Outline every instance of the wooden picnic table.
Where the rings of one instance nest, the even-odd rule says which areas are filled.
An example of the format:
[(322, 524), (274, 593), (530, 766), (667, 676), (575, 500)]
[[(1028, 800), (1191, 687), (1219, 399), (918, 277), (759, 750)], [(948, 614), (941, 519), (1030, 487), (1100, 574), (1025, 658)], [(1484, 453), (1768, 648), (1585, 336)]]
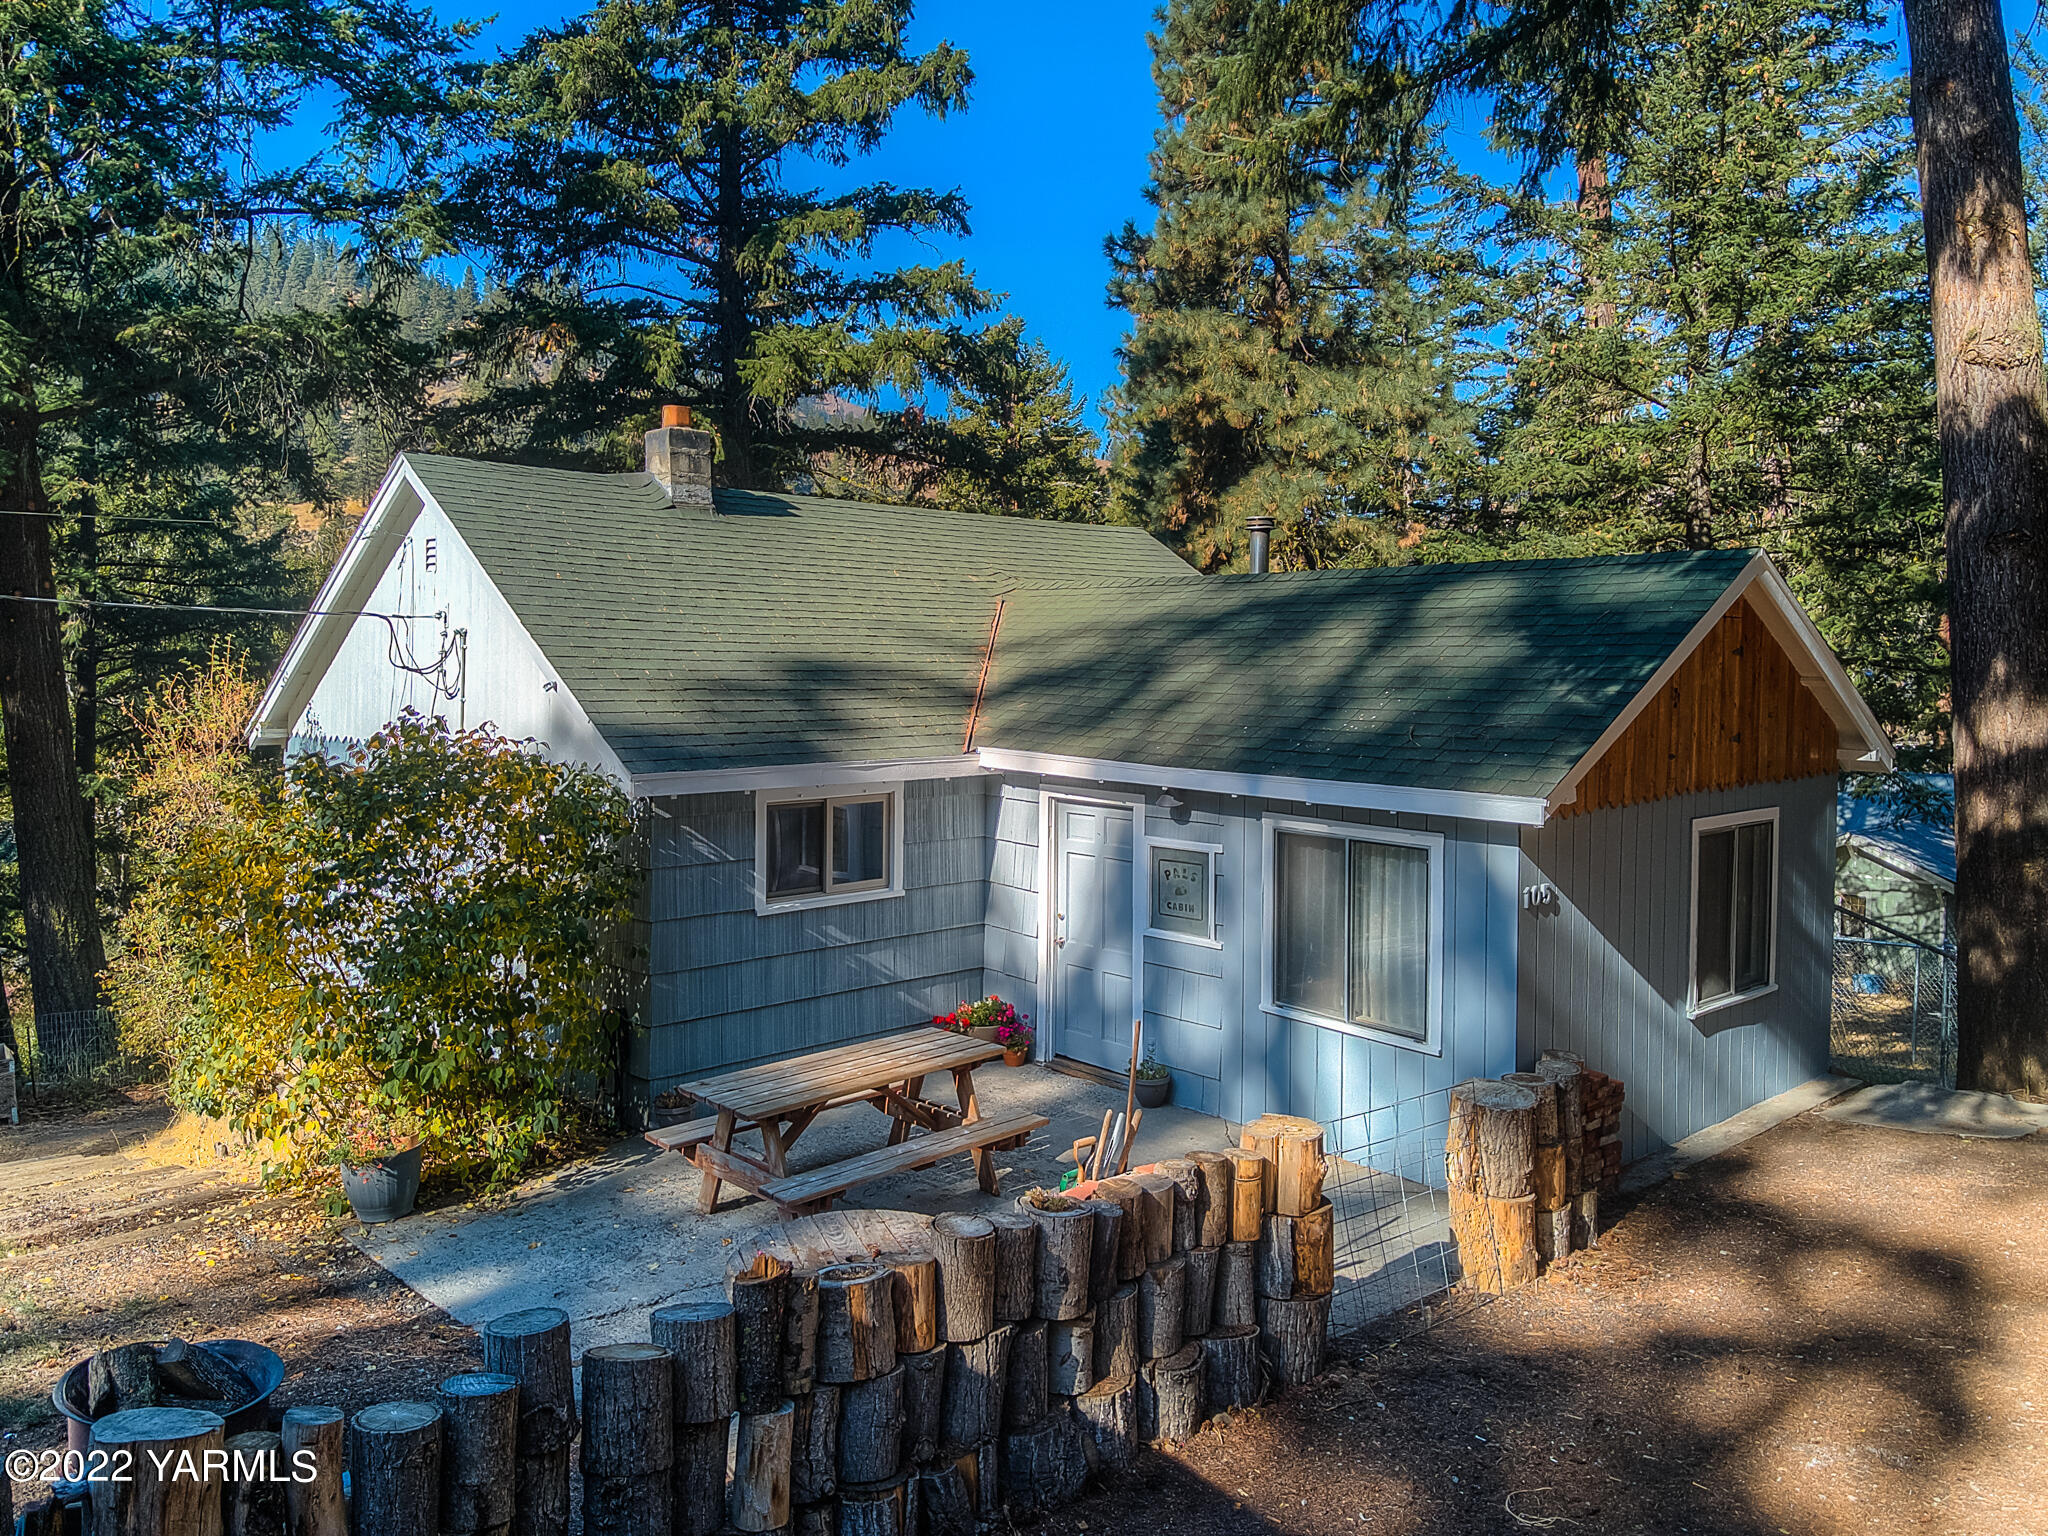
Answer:
[[(817, 1211), (858, 1183), (929, 1164), (956, 1153), (971, 1156), (980, 1188), (991, 1194), (998, 1192), (992, 1150), (1016, 1144), (1048, 1122), (1044, 1116), (1013, 1114), (984, 1120), (974, 1095), (972, 1069), (1003, 1054), (1003, 1047), (961, 1033), (922, 1027), (678, 1085), (678, 1090), (714, 1111), (712, 1118), (648, 1134), (647, 1140), (689, 1155), (704, 1175), (699, 1210), (714, 1211), (722, 1183), (731, 1183), (773, 1202), (786, 1217)], [(788, 1150), (822, 1112), (857, 1103), (871, 1103), (893, 1120), (885, 1147), (793, 1176), (788, 1173)], [(924, 1097), (925, 1079), (946, 1073), (953, 1077), (955, 1104), (947, 1105)], [(736, 1135), (758, 1132), (764, 1146), (759, 1157), (733, 1146)]]

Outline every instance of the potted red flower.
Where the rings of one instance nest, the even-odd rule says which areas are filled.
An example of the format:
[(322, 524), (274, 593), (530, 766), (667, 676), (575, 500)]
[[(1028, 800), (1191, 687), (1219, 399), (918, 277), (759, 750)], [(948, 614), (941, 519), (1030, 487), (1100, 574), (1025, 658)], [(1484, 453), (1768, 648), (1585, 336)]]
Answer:
[(1012, 1020), (997, 1027), (996, 1042), (1004, 1047), (1004, 1063), (1011, 1067), (1021, 1067), (1028, 1062), (1036, 1033), (1023, 1015), (1015, 1015)]
[(979, 1040), (999, 1044), (999, 1031), (1006, 1026), (1025, 1023), (1024, 1016), (1018, 1013), (1013, 1006), (993, 994), (978, 1001), (961, 1003), (952, 1015), (936, 1016), (932, 1022), (937, 1027), (968, 1034)]

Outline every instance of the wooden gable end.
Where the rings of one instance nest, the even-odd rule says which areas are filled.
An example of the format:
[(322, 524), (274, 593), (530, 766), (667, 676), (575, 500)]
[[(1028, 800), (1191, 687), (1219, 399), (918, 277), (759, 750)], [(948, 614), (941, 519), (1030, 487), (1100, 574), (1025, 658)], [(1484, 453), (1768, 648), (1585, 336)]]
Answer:
[(1668, 797), (1830, 774), (1837, 769), (1838, 729), (1815, 695), (1801, 682), (1796, 667), (1747, 600), (1738, 600), (1581, 780), (1575, 800), (1557, 808), (1557, 816), (1643, 803)]

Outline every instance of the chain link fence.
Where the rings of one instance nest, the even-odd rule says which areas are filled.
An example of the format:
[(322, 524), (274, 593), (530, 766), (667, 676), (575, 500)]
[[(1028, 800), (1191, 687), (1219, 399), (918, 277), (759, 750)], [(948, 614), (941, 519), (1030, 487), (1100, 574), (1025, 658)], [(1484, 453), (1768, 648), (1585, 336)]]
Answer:
[(1877, 919), (1837, 907), (1831, 1014), (1831, 1063), (1837, 1071), (1875, 1083), (1923, 1081), (1954, 1087), (1956, 1056), (1956, 961), (1954, 952), (1919, 940)]
[(32, 1014), (14, 1019), (17, 1092), (29, 1101), (78, 1087), (111, 1082), (128, 1069), (112, 1010), (100, 1009)]

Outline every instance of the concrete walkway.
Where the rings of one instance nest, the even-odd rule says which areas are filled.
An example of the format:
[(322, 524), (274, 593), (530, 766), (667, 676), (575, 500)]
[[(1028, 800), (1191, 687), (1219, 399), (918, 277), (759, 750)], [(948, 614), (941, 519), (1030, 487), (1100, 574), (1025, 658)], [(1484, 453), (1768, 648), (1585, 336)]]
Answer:
[[(723, 1288), (726, 1255), (736, 1241), (777, 1220), (772, 1206), (728, 1188), (712, 1216), (698, 1214), (699, 1175), (683, 1158), (636, 1139), (619, 1143), (601, 1156), (524, 1185), (502, 1208), (430, 1212), (353, 1233), (355, 1245), (420, 1294), (472, 1327), (510, 1311), (539, 1306), (559, 1306), (571, 1317), (573, 1349), (647, 1337), (649, 1311), (696, 1290)], [(966, 1157), (858, 1188), (841, 1205), (936, 1212), (986, 1209), (1037, 1185), (1053, 1185), (1069, 1165), (1059, 1160), (1076, 1139), (1097, 1133), (1105, 1108), (1123, 1109), (1124, 1091), (1036, 1066), (1008, 1070), (999, 1064), (976, 1071), (975, 1088), (984, 1112), (1030, 1111), (1047, 1115), (1051, 1123), (1016, 1151), (996, 1154), (1003, 1193), (994, 1199), (979, 1193)], [(823, 1117), (799, 1140), (790, 1160), (793, 1172), (883, 1145), (888, 1121), (868, 1106), (850, 1106)], [(1151, 1162), (1199, 1149), (1235, 1146), (1225, 1122), (1168, 1105), (1145, 1113), (1133, 1160)]]
[(2002, 1094), (1940, 1088), (1932, 1084), (1915, 1082), (1867, 1086), (1821, 1111), (1827, 1118), (1854, 1124), (1926, 1134), (1993, 1139), (2015, 1139), (2048, 1130), (2048, 1105), (2027, 1103)]

